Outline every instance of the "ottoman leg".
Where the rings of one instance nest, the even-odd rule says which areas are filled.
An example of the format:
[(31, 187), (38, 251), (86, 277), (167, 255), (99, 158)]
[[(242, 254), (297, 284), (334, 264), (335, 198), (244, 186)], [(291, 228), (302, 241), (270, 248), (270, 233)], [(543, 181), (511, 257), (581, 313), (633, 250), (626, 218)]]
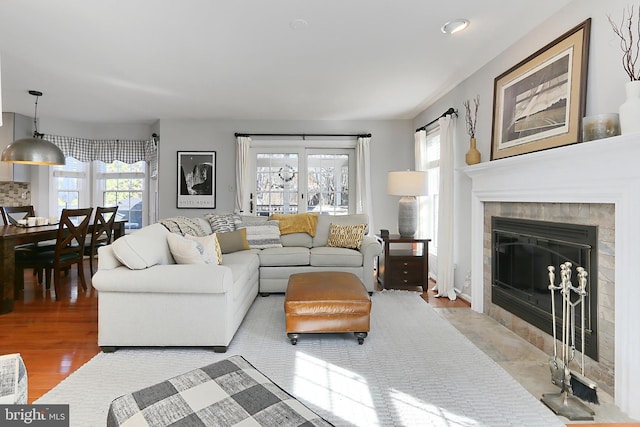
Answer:
[(354, 334), (358, 340), (358, 344), (361, 345), (363, 344), (365, 338), (367, 337), (368, 333), (366, 332), (355, 332)]
[(297, 343), (298, 337), (299, 339), (299, 334), (295, 333), (287, 333), (287, 337), (288, 336), (290, 340), (292, 345), (296, 345)]

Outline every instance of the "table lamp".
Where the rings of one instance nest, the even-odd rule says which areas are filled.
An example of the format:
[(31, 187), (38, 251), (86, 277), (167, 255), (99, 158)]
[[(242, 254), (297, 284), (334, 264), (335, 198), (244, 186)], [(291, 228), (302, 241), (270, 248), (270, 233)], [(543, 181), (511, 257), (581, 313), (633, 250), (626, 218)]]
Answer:
[(387, 193), (391, 195), (402, 196), (399, 201), (398, 210), (398, 225), (400, 237), (413, 237), (417, 231), (418, 205), (416, 196), (428, 195), (427, 173), (423, 171), (408, 171), (397, 171), (388, 173), (388, 178)]

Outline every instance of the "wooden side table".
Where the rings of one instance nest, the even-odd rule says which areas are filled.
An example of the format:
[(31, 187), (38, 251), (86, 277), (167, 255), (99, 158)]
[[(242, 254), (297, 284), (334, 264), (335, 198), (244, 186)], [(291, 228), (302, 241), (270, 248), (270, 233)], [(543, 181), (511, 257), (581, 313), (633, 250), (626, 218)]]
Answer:
[(403, 237), (396, 234), (392, 234), (388, 236), (378, 236), (384, 243), (384, 260), (381, 271), (378, 272), (378, 282), (385, 288), (412, 286), (420, 286), (425, 293), (428, 289), (428, 245), (431, 239), (419, 237)]

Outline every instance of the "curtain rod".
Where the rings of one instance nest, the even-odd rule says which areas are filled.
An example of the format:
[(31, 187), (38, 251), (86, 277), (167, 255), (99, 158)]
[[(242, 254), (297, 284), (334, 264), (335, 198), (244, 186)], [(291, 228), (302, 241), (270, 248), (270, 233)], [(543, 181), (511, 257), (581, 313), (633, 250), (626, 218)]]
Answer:
[(302, 137), (304, 141), (305, 137), (371, 137), (371, 133), (365, 134), (318, 134), (296, 133), (235, 133), (235, 137), (239, 137), (260, 136), (258, 137), (267, 136), (295, 136)]
[(452, 107), (451, 107), (447, 110), (441, 115), (435, 119), (425, 125), (421, 127), (416, 129), (416, 132), (423, 131), (421, 130), (426, 130), (426, 128), (435, 123), (441, 118), (446, 116), (447, 115), (455, 115), (457, 118), (457, 110), (456, 110)]

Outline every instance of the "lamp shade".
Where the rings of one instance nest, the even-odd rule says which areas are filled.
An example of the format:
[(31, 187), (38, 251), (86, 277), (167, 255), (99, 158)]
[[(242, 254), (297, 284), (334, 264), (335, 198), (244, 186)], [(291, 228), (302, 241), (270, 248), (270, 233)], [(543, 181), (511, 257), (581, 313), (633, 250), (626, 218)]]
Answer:
[(7, 162), (24, 164), (43, 165), (65, 165), (65, 156), (59, 147), (47, 140), (39, 138), (25, 138), (14, 141), (3, 150), (0, 160)]
[(404, 196), (422, 196), (428, 194), (427, 173), (423, 171), (396, 171), (388, 173), (388, 178), (387, 193), (391, 195)]

